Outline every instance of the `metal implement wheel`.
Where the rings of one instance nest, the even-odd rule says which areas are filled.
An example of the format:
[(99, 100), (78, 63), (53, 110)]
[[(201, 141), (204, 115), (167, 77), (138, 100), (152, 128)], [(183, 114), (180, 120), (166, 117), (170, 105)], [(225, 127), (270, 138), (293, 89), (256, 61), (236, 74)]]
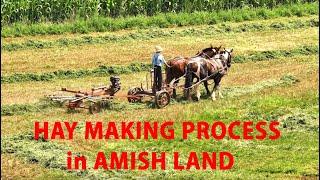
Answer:
[(168, 92), (164, 90), (160, 90), (162, 91), (158, 91), (156, 94), (155, 99), (155, 103), (158, 108), (162, 108), (166, 106), (170, 103), (170, 96)]
[(138, 87), (134, 87), (134, 88), (129, 89), (128, 94), (127, 92), (128, 98), (127, 96), (128, 102), (132, 103), (139, 102), (141, 101), (142, 97), (138, 96), (134, 96), (137, 95), (140, 91), (141, 93), (142, 89)]
[(97, 103), (93, 102), (89, 107), (89, 111), (91, 114), (95, 114), (100, 112), (101, 110), (101, 106), (99, 102), (95, 102)]

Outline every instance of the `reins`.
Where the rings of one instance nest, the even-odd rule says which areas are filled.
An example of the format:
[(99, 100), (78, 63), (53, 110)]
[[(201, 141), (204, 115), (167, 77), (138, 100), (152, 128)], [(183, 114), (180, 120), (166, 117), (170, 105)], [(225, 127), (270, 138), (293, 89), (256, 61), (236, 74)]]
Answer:
[[(164, 64), (169, 68), (173, 67), (168, 64), (167, 63), (164, 59)], [(174, 58), (170, 60), (168, 61), (170, 61), (174, 59)]]
[[(169, 65), (166, 61), (167, 60), (164, 60), (164, 64), (169, 68), (173, 67)], [(184, 57), (179, 56), (181, 57), (175, 57), (168, 60), (169, 61), (171, 61), (177, 58), (183, 59), (182, 58)]]

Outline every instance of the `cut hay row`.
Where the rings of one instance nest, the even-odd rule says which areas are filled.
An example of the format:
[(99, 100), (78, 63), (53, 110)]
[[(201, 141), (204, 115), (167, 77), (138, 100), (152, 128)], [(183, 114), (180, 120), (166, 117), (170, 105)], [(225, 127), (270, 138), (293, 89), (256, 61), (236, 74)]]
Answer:
[[(40, 74), (36, 73), (18, 73), (11, 75), (5, 75), (1, 76), (1, 83), (13, 83), (33, 81), (50, 81), (56, 79), (66, 79), (79, 78), (91, 76), (104, 76), (116, 74), (121, 74), (138, 72), (150, 70), (151, 66), (150, 64), (142, 63), (134, 63), (127, 66), (100, 66), (94, 69), (70, 70), (60, 70), (52, 72), (44, 73)], [(292, 57), (300, 55), (308, 55), (317, 54), (319, 50), (317, 45), (311, 46), (306, 45), (295, 49), (287, 50), (279, 50), (269, 51), (255, 52), (251, 54), (247, 55), (241, 55), (234, 57), (233, 62), (236, 63), (241, 63), (251, 61), (257, 61), (270, 60), (282, 57)]]
[(89, 35), (78, 38), (62, 38), (52, 41), (27, 40), (22, 43), (9, 43), (1, 45), (1, 50), (6, 51), (14, 51), (26, 49), (40, 49), (56, 47), (65, 47), (73, 45), (96, 44), (103, 44), (113, 42), (125, 41), (132, 40), (149, 40), (155, 37), (160, 38), (165, 38), (184, 37), (188, 36), (192, 37), (210, 35), (210, 36), (217, 35), (224, 33), (254, 32), (255, 31), (279, 30), (298, 29), (300, 28), (317, 27), (319, 26), (319, 20), (315, 18), (311, 18), (304, 20), (288, 20), (284, 22), (270, 22), (265, 24), (263, 23), (256, 23), (258, 22), (250, 23), (250, 22), (237, 25), (231, 26), (227, 24), (220, 24), (216, 26), (209, 26), (204, 28), (200, 27), (187, 28), (181, 31), (170, 30), (161, 29), (153, 30), (142, 32), (138, 32), (121, 35), (90, 36)]
[[(143, 63), (149, 63), (151, 55), (154, 45), (161, 42), (161, 46), (165, 48), (164, 54), (167, 60), (179, 55), (187, 57), (193, 56), (200, 50), (213, 44), (215, 46), (221, 45), (227, 48), (233, 47), (235, 51), (235, 56), (241, 55), (250, 54), (256, 51), (277, 50), (285, 50), (298, 48), (304, 45), (313, 45), (318, 44), (316, 37), (318, 33), (318, 27), (312, 28), (307, 28), (283, 30), (276, 30), (252, 32), (234, 33), (224, 33), (213, 36), (198, 36), (196, 42), (193, 37), (159, 38), (155, 37), (149, 40), (138, 40), (132, 41), (114, 42), (103, 44), (87, 44), (78, 46), (60, 47), (44, 49), (13, 51), (14, 52), (4, 51), (1, 53), (2, 63), (1, 74), (5, 76), (17, 73), (21, 74), (26, 73), (48, 73), (60, 70), (71, 70), (94, 69), (101, 65), (110, 66), (127, 66), (134, 62)], [(15, 42), (25, 39), (26, 37), (14, 38), (12, 42)], [(46, 36), (41, 40), (53, 39), (57, 36)], [(179, 30), (187, 28), (185, 27), (181, 28), (171, 28), (174, 30)], [(38, 40), (39, 35), (33, 39)], [(267, 22), (272, 20), (265, 20)]]
[[(285, 85), (291, 85), (299, 81), (295, 76), (291, 75), (286, 75), (279, 79), (268, 80), (260, 82), (253, 85), (248, 85), (239, 87), (235, 87), (223, 88), (222, 92), (225, 96), (230, 98), (234, 97), (238, 97), (247, 94), (254, 93), (267, 88), (275, 87)], [(61, 107), (61, 105), (52, 102), (47, 99), (44, 99), (34, 104), (24, 104), (2, 105), (1, 108), (1, 115), (4, 116), (20, 115), (22, 114), (34, 112), (41, 112), (47, 109), (51, 109), (55, 107)], [(130, 104), (127, 102), (116, 102), (112, 103), (107, 107), (109, 110), (120, 111), (131, 109), (142, 109), (152, 105), (148, 104), (147, 105), (141, 104)]]

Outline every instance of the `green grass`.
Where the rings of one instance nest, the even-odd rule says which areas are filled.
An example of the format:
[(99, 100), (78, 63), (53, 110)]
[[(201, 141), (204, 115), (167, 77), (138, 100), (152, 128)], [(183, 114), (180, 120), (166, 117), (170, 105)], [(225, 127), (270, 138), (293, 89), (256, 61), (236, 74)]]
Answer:
[[(150, 64), (142, 63), (134, 63), (127, 66), (106, 66), (102, 65), (97, 68), (93, 69), (71, 70), (60, 70), (52, 72), (42, 73), (44, 74), (34, 73), (16, 73), (12, 75), (7, 75), (1, 76), (1, 83), (11, 83), (31, 81), (48, 81), (56, 79), (66, 79), (79, 78), (91, 76), (104, 76), (116, 74), (132, 73), (150, 70), (151, 67)], [(233, 63), (241, 63), (251, 61), (255, 61), (270, 60), (282, 57), (292, 57), (300, 55), (308, 55), (317, 54), (319, 50), (317, 46), (303, 46), (297, 49), (285, 50), (266, 51), (260, 52), (255, 52), (251, 54), (247, 55), (240, 55), (233, 58)]]
[(239, 22), (258, 19), (268, 19), (278, 17), (285, 17), (310, 15), (314, 15), (318, 14), (318, 2), (313, 3), (286, 5), (280, 6), (272, 9), (264, 8), (252, 8), (234, 9), (226, 11), (202, 12), (197, 12), (189, 14), (187, 13), (175, 13), (161, 14), (149, 17), (142, 16), (112, 19), (113, 18), (99, 17), (90, 18), (87, 20), (78, 20), (58, 24), (52, 23), (39, 23), (33, 24), (17, 23), (7, 26), (2, 26), (1, 37), (11, 37), (27, 35), (61, 34), (68, 33), (80, 33), (97, 32), (114, 31), (123, 29), (155, 27), (166, 28), (164, 27), (177, 26), (199, 25), (208, 24), (210, 25), (222, 22)]
[[(119, 112), (109, 111), (96, 116), (81, 114), (67, 114), (63, 112), (58, 112), (27, 114), (5, 118), (2, 123), (7, 126), (12, 123), (18, 123), (21, 127), (25, 127), (24, 122), (28, 128), (16, 130), (9, 130), (13, 133), (2, 136), (1, 149), (2, 155), (12, 154), (24, 161), (38, 165), (52, 172), (59, 170), (65, 173), (55, 174), (54, 178), (65, 178), (70, 175), (77, 179), (86, 178), (155, 178), (159, 179), (168, 178), (200, 178), (205, 179), (209, 177), (220, 179), (230, 178), (251, 179), (257, 178), (261, 179), (276, 178), (286, 179), (299, 178), (318, 178), (318, 135), (319, 131), (318, 116), (318, 94), (316, 85), (312, 88), (306, 86), (317, 81), (312, 82), (313, 78), (305, 78), (305, 76), (313, 76), (304, 71), (301, 75), (301, 81), (297, 82), (293, 76), (285, 76), (279, 81), (270, 80), (251, 85), (247, 85), (227, 90), (232, 98), (228, 98), (214, 102), (207, 100), (183, 104), (174, 104), (162, 110), (151, 109), (135, 110), (124, 109)], [(136, 171), (95, 171), (89, 168), (87, 171), (79, 172), (74, 171), (70, 172), (65, 170), (65, 154), (70, 150), (75, 153), (83, 154), (88, 157), (90, 168), (98, 151), (103, 151), (107, 154), (112, 151), (120, 152), (125, 151), (134, 152), (147, 151), (166, 152), (170, 154), (174, 151), (179, 151), (181, 156), (181, 163), (185, 162), (187, 154), (191, 151), (199, 152), (208, 151), (230, 151), (235, 157), (235, 165), (230, 171), (176, 171), (172, 170), (172, 159), (168, 158), (168, 170), (164, 171), (158, 170)], [(256, 122), (262, 120), (275, 120), (279, 120), (281, 124), (281, 138), (275, 141), (266, 140), (262, 141), (240, 141), (226, 139), (222, 141), (210, 140), (198, 140), (195, 133), (190, 135), (188, 140), (183, 140), (178, 137), (181, 133), (181, 127), (179, 123), (186, 120), (194, 122), (201, 120), (211, 123), (215, 120), (221, 120), (226, 123), (236, 120), (244, 121), (249, 120)], [(177, 136), (174, 141), (154, 140), (133, 141), (129, 140), (88, 141), (84, 140), (82, 135), (84, 121), (98, 121), (108, 122), (114, 120), (118, 122), (128, 120), (151, 121), (155, 120), (161, 122), (169, 119), (175, 120), (175, 129)], [(50, 122), (60, 120), (75, 121), (79, 122), (79, 126), (76, 130), (76, 135), (74, 141), (33, 141), (32, 128), (33, 122), (43, 118)]]
[(209, 26), (205, 28), (188, 28), (181, 31), (173, 31), (175, 30), (167, 31), (162, 29), (156, 30), (152, 30), (145, 32), (140, 31), (128, 34), (122, 35), (116, 35), (94, 36), (87, 35), (80, 38), (62, 38), (51, 41), (44, 41), (28, 40), (22, 43), (10, 43), (4, 44), (0, 47), (4, 51), (13, 51), (27, 49), (39, 49), (57, 47), (64, 47), (73, 45), (74, 46), (86, 44), (103, 44), (112, 42), (116, 42), (130, 40), (146, 40), (151, 39), (155, 37), (160, 38), (169, 38), (178, 37), (206, 35), (217, 35), (223, 33), (230, 33), (249, 32), (256, 31), (279, 30), (283, 30), (303, 28), (312, 27), (319, 27), (319, 19), (312, 18), (303, 21), (299, 19), (297, 20), (288, 20), (284, 22), (271, 22), (266, 24), (262, 23), (250, 23), (238, 24), (234, 26), (231, 26), (227, 24), (220, 24), (216, 26)]
[[(285, 178), (318, 177), (317, 169), (319, 160), (317, 155), (318, 151), (317, 147), (319, 142), (318, 135), (319, 131), (318, 116), (318, 102), (316, 92), (306, 91), (294, 99), (285, 95), (280, 95), (274, 90), (281, 88), (285, 91), (295, 87), (286, 85), (282, 87), (278, 86), (262, 90), (268, 95), (262, 96), (260, 92), (238, 98), (228, 98), (223, 101), (219, 101), (213, 106), (205, 100), (199, 104), (195, 103), (187, 105), (185, 111), (180, 113), (178, 118), (175, 122), (176, 139), (173, 141), (166, 141), (161, 139), (157, 141), (153, 140), (136, 141), (128, 140), (112, 141), (94, 141), (94, 146), (89, 149), (84, 149), (78, 150), (79, 144), (66, 144), (59, 141), (55, 142), (51, 141), (34, 141), (33, 136), (31, 132), (20, 133), (17, 135), (3, 137), (1, 142), (2, 154), (12, 153), (18, 157), (30, 163), (35, 163), (45, 168), (65, 170), (65, 164), (66, 152), (70, 150), (76, 153), (82, 154), (88, 157), (88, 164), (92, 167), (95, 155), (99, 151), (104, 151), (106, 154), (112, 151), (120, 152), (124, 151), (135, 152), (145, 151), (168, 152), (179, 151), (182, 157), (180, 163), (186, 162), (187, 153), (191, 151), (199, 152), (208, 151), (208, 152), (229, 150), (235, 157), (235, 166), (229, 171), (176, 171), (170, 170), (172, 167), (172, 161), (169, 157), (167, 161), (169, 165), (166, 171), (157, 170), (153, 171), (112, 171), (95, 171), (90, 168), (86, 171), (81, 172), (73, 171), (72, 172), (64, 171), (67, 174), (75, 175), (79, 178), (109, 178), (113, 177), (124, 178), (144, 177), (155, 178), (186, 178), (192, 176), (194, 178), (204, 178), (208, 176), (218, 178), (265, 178)], [(266, 115), (277, 115), (281, 124), (281, 138), (275, 141), (266, 140), (260, 141), (229, 140), (217, 141), (212, 139), (199, 141), (194, 133), (189, 136), (188, 140), (183, 140), (178, 137), (181, 135), (181, 127), (179, 123), (187, 118), (189, 121), (196, 122), (200, 120), (204, 120), (211, 124), (214, 120), (223, 120), (226, 124), (234, 120), (252, 120), (255, 122), (268, 119), (250, 119), (247, 114), (259, 107), (259, 110), (254, 117), (262, 117)], [(80, 136), (76, 136), (75, 141), (79, 142), (82, 137), (83, 127), (84, 122), (80, 121), (75, 133)], [(201, 105), (202, 109), (197, 113), (192, 113), (193, 108)], [(152, 116), (146, 116), (139, 120), (152, 120)], [(57, 117), (53, 117), (48, 121), (55, 121)], [(167, 120), (165, 116), (157, 121)], [(109, 119), (103, 119), (104, 123), (110, 121)], [(237, 133), (242, 132), (239, 129)], [(278, 110), (282, 107), (282, 111)], [(300, 122), (308, 122), (305, 124)]]

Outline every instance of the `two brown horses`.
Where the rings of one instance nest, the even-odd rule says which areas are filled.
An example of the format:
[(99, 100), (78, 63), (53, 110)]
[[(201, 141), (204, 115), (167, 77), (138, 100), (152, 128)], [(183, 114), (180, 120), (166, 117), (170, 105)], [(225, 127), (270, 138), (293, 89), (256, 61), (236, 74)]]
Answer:
[[(200, 59), (208, 59), (212, 58), (219, 53), (221, 46), (219, 47), (213, 47), (211, 44), (211, 47), (206, 48), (199, 52), (193, 57), (189, 58), (185, 57), (177, 57), (170, 61), (168, 61), (166, 69), (166, 84), (170, 84), (173, 80), (174, 82), (174, 83), (176, 86), (179, 82), (180, 78), (184, 76), (186, 73), (186, 67), (188, 63), (189, 62), (193, 60)], [(210, 92), (208, 88), (208, 84), (206, 80), (204, 83), (207, 91), (207, 94), (211, 93)], [(173, 96), (176, 97), (176, 91), (177, 90), (173, 89)]]

